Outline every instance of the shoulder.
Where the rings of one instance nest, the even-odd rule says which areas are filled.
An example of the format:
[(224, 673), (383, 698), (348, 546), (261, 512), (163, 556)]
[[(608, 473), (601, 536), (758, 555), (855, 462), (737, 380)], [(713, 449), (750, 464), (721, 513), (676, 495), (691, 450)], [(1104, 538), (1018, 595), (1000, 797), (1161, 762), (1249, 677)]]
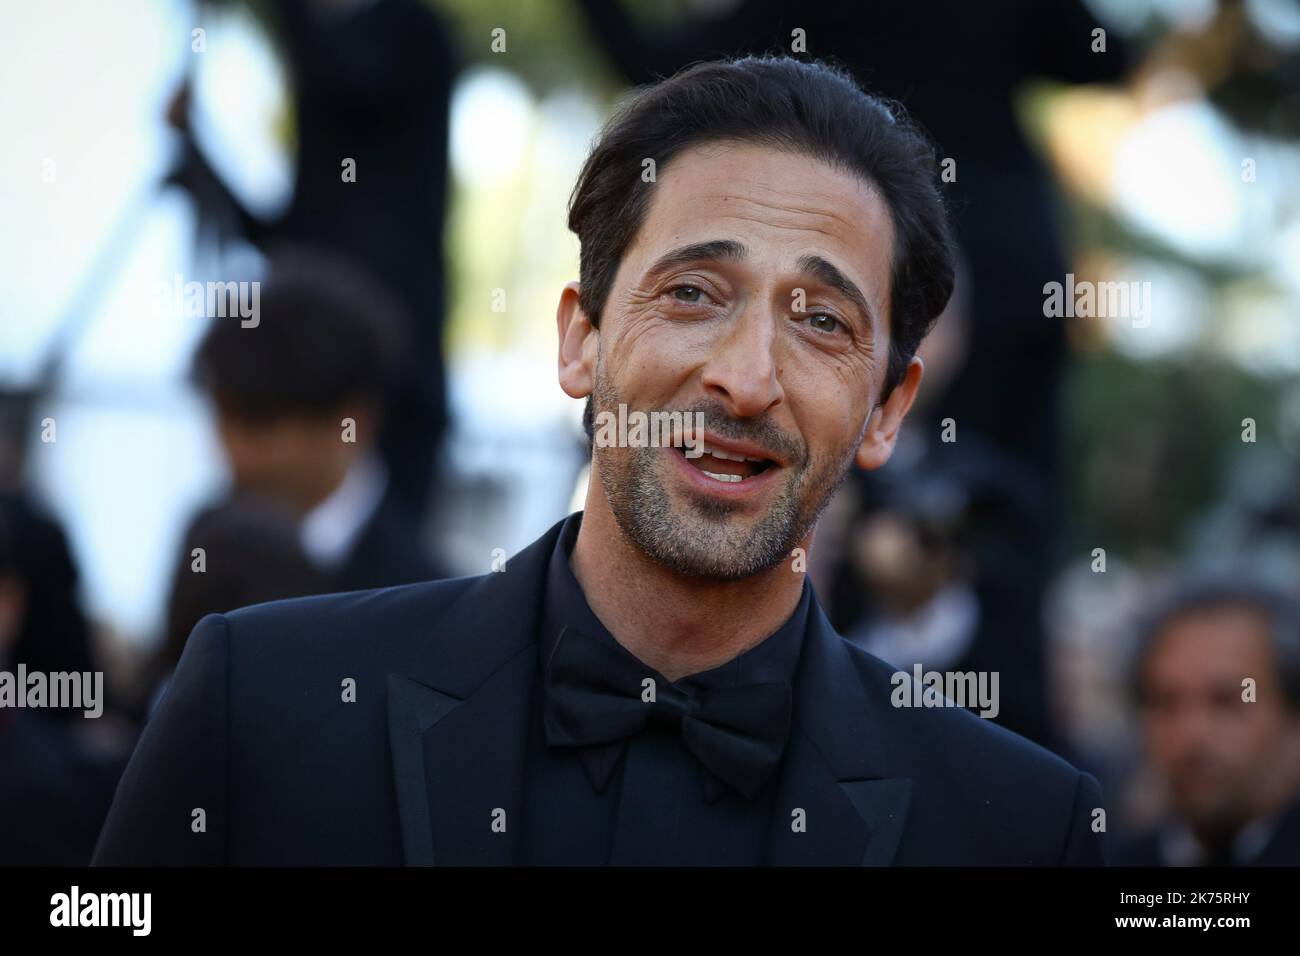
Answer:
[[(241, 767), (259, 766), (288, 752), (347, 751), (387, 721), (387, 688), (391, 674), (408, 672), (458, 632), (441, 625), (478, 579), (460, 578), (270, 602), (204, 618), (192, 632), (173, 681), (163, 700), (172, 715), (195, 712), (230, 736)], [(442, 657), (457, 658), (456, 648), (447, 647)]]
[[(869, 698), (881, 713), (889, 713), (888, 723), (898, 728), (906, 728), (908, 740), (916, 747), (926, 746), (928, 759), (949, 763), (961, 768), (977, 763), (985, 767), (1001, 767), (1009, 771), (1030, 771), (1049, 777), (1072, 781), (1079, 772), (1063, 759), (1037, 744), (961, 706), (932, 702), (928, 705), (922, 699), (911, 672), (900, 671), (885, 661), (845, 641), (845, 647)], [(992, 694), (995, 707), (998, 687), (993, 675), (985, 675), (982, 688)], [(981, 675), (975, 674), (971, 679), (978, 681)]]
[[(475, 679), (535, 638), (531, 621), (540, 602), (546, 564), (563, 521), (510, 559), (508, 574), (504, 564), (498, 572), (264, 603), (205, 618), (195, 629), (188, 645), (211, 645), (205, 656), (219, 655), (229, 662), (229, 693), (234, 697), (244, 688), (259, 694), (267, 681), (281, 681), (281, 687), (315, 686), (320, 679), (362, 675), (382, 678), (391, 671), (409, 672), (471, 689)], [(186, 654), (201, 653), (187, 645)]]
[(1014, 863), (1100, 863), (1100, 847), (1092, 831), (1094, 816), (1102, 806), (1101, 790), (1095, 779), (1052, 752), (960, 706), (917, 704), (915, 693), (909, 702), (899, 690), (904, 681), (913, 682), (913, 676), (845, 641), (851, 663), (866, 692), (872, 722), (880, 732), (885, 762), (893, 775), (912, 779), (913, 809), (930, 824), (934, 837), (965, 844), (980, 841), (982, 858)]
[(221, 630), (231, 657), (271, 661), (282, 657), (295, 659), (352, 656), (363, 645), (370, 657), (398, 660), (414, 649), (412, 645), (426, 640), (441, 619), (483, 576), (445, 579), (381, 588), (327, 594), (262, 603), (206, 618), (194, 632)]

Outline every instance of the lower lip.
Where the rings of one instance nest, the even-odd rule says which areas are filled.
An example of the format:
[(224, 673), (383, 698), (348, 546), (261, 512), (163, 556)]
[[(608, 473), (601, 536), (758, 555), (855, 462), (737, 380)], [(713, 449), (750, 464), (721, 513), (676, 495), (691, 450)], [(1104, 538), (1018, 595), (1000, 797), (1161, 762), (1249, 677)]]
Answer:
[(693, 488), (716, 498), (739, 501), (751, 498), (761, 493), (776, 481), (779, 466), (773, 464), (761, 473), (738, 482), (726, 482), (711, 478), (687, 460), (684, 454), (673, 448), (667, 448), (666, 452), (676, 463), (677, 468), (683, 472), (685, 478)]

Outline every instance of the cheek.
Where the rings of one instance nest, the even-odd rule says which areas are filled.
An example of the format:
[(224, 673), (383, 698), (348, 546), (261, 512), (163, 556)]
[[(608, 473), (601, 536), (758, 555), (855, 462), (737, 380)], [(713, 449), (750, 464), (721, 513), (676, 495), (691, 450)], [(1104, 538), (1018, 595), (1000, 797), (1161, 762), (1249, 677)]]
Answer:
[(1175, 763), (1181, 758), (1188, 756), (1191, 752), (1203, 750), (1203, 740), (1185, 719), (1178, 721), (1166, 719), (1156, 721), (1149, 738), (1153, 756), (1160, 762), (1167, 765)]
[(1240, 749), (1262, 757), (1273, 750), (1284, 731), (1272, 713), (1265, 711), (1256, 704), (1242, 706), (1253, 708), (1242, 715), (1237, 732), (1239, 736)]
[(794, 355), (780, 365), (778, 372), (790, 412), (814, 454), (824, 454), (857, 444), (870, 409), (871, 379), (862, 364), (833, 357), (811, 357)]
[(332, 448), (331, 444), (311, 432), (303, 431), (286, 438), (282, 443), (279, 458), (282, 465), (286, 467), (306, 469), (320, 463)]
[(259, 458), (259, 447), (256, 434), (244, 429), (228, 428), (222, 430), (221, 435), (222, 444), (231, 465), (238, 472), (247, 471)]
[(636, 404), (666, 400), (677, 394), (681, 382), (689, 377), (691, 370), (696, 366), (703, 347), (698, 329), (660, 322), (648, 322), (640, 325), (616, 342), (605, 354), (606, 374), (622, 393), (635, 397)]
[(291, 429), (267, 429), (252, 437), (247, 447), (249, 465), (266, 474), (280, 474), (292, 468), (301, 457), (299, 449), (300, 441)]

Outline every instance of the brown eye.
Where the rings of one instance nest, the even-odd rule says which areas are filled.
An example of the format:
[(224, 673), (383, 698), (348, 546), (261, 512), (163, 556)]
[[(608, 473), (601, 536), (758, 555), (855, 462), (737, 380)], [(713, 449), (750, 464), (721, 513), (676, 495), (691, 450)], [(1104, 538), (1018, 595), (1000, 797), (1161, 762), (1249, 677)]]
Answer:
[(816, 313), (810, 316), (809, 321), (810, 326), (818, 331), (826, 333), (835, 333), (841, 326), (840, 321), (836, 318), (825, 313)]
[[(698, 287), (687, 285), (682, 285), (671, 290), (671, 293), (680, 301), (694, 304), (700, 301), (700, 297), (703, 293)], [(685, 297), (682, 296), (685, 292)]]

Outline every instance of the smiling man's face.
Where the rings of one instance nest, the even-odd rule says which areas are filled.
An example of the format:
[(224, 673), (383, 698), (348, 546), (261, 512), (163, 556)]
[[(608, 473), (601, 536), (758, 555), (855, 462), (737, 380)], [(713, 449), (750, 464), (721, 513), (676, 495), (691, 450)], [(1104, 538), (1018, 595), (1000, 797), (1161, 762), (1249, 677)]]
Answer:
[(561, 345), (561, 382), (570, 395), (592, 393), (595, 414), (619, 410), (703, 412), (706, 448), (724, 454), (687, 458), (679, 448), (596, 447), (593, 468), (620, 528), (641, 550), (680, 573), (725, 579), (745, 577), (774, 567), (807, 539), (821, 511), (854, 462), (871, 469), (884, 463), (920, 378), (919, 360), (879, 410), (889, 348), (890, 270), (894, 231), (888, 206), (870, 182), (806, 156), (765, 146), (728, 142), (699, 145), (684, 151), (659, 173), (647, 214), (613, 281), (598, 331), (577, 342), (570, 331)]

